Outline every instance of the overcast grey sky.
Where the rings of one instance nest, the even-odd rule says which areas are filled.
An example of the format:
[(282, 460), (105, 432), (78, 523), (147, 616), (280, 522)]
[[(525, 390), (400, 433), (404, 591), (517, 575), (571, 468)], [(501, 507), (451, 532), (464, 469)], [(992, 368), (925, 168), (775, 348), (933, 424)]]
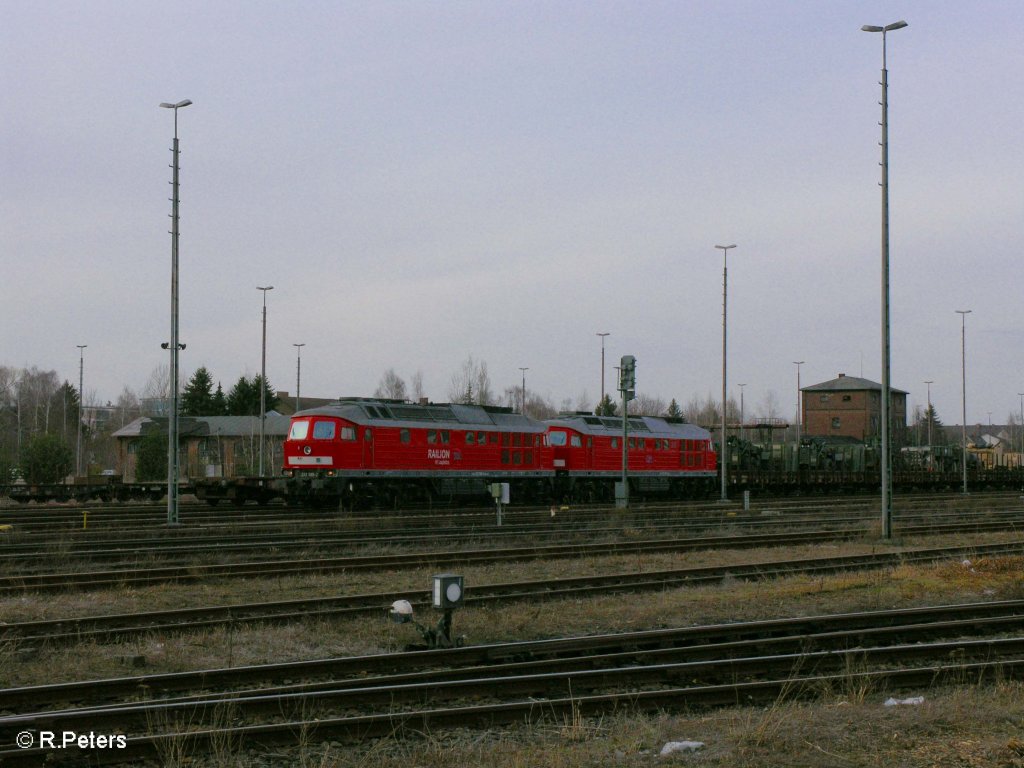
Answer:
[(445, 400), (451, 376), (469, 355), (486, 362), (496, 391), (520, 382), (519, 366), (528, 366), (527, 387), (558, 402), (600, 394), (600, 332), (607, 331), (608, 389), (621, 354), (636, 355), (639, 391), (684, 403), (721, 392), (722, 255), (713, 245), (729, 243), (729, 394), (738, 399), (742, 381), (749, 415), (773, 392), (784, 417), (795, 412), (797, 359), (804, 386), (847, 373), (880, 381), (880, 38), (859, 28), (906, 19), (910, 27), (889, 34), (891, 220), (892, 384), (923, 405), (927, 379), (941, 420), (960, 424), (960, 309), (974, 310), (967, 318), (967, 422), (1004, 422), (1024, 391), (1022, 306), (1024, 2), (884, 1), (546, 2), (69, 2), (0, 0), (0, 75), (5, 104), (0, 130), (0, 251), (3, 255), (1, 365), (50, 369), (77, 384), (79, 344), (85, 344), (85, 390), (114, 401), (125, 384), (138, 392), (168, 356), (159, 346), (170, 337), (170, 150), (174, 117), (158, 103), (193, 100), (181, 113), (181, 370), (185, 378), (202, 364), (228, 389), (240, 375), (260, 372), (261, 285), (274, 285), (268, 299), (267, 379), (278, 389), (295, 391), (296, 342), (302, 349), (302, 392), (309, 396), (370, 395), (388, 367), (406, 378), (421, 370), (431, 399)]

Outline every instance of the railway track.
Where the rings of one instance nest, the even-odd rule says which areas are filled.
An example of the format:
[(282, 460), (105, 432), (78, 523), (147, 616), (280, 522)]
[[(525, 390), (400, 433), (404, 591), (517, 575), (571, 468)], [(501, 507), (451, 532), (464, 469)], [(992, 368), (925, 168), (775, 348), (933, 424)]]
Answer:
[[(362, 570), (405, 569), (442, 565), (446, 567), (573, 557), (587, 557), (647, 553), (695, 551), (705, 549), (786, 546), (850, 539), (865, 536), (864, 528), (752, 534), (745, 535), (627, 540), (599, 543), (574, 542), (558, 544), (340, 557), (312, 556), (292, 560), (250, 561), (209, 564), (154, 565), (138, 568), (49, 573), (21, 573), (0, 577), (0, 595), (10, 593), (93, 589), (116, 586), (135, 586), (169, 582), (189, 583), (216, 578), (259, 577)], [(905, 536), (1015, 530), (1018, 524), (1013, 519), (1008, 526), (1006, 521), (981, 521), (947, 525), (903, 526), (900, 533)]]
[[(760, 562), (722, 566), (611, 574), (493, 584), (469, 584), (464, 602), (468, 605), (506, 604), (513, 600), (581, 598), (596, 595), (655, 591), (720, 582), (725, 578), (754, 580), (808, 573), (827, 573), (892, 567), (904, 563), (924, 563), (955, 559), (1021, 554), (1024, 550), (1024, 540), (1005, 543), (964, 547), (922, 548), (882, 554)], [(32, 645), (125, 639), (149, 633), (193, 632), (231, 624), (281, 624), (314, 618), (339, 619), (370, 615), (384, 616), (387, 606), (399, 599), (409, 599), (417, 609), (425, 609), (430, 604), (426, 597), (415, 599), (406, 591), (182, 609), (140, 613), (23, 622), (0, 625), (0, 639), (8, 642)]]
[[(453, 509), (429, 508), (379, 511), (374, 513), (341, 513), (336, 510), (316, 513), (279, 506), (256, 507), (249, 505), (211, 508), (203, 504), (183, 503), (181, 510), (182, 527), (166, 529), (166, 509), (156, 505), (94, 504), (80, 506), (0, 507), (0, 523), (30, 528), (34, 533), (82, 530), (84, 517), (89, 531), (116, 526), (118, 535), (133, 528), (151, 534), (156, 530), (169, 534), (200, 528), (250, 526), (282, 527), (340, 525), (355, 527), (378, 527), (391, 521), (392, 526), (483, 525), (493, 524), (495, 512), (492, 507)], [(895, 513), (947, 507), (956, 511), (996, 505), (1021, 509), (1020, 493), (989, 492), (964, 496), (960, 494), (907, 494), (896, 497)], [(757, 498), (750, 507), (755, 515), (766, 510), (786, 514), (834, 510), (877, 510), (877, 501), (873, 496), (855, 495), (851, 496), (778, 498)], [(637, 503), (625, 514), (639, 516), (651, 514), (700, 515), (723, 518), (744, 508), (735, 500), (730, 503), (714, 502), (659, 502)], [(559, 508), (558, 514), (580, 520), (588, 518), (599, 519), (622, 513), (606, 505), (574, 504)], [(510, 520), (530, 522), (550, 517), (550, 507), (510, 507), (505, 511)]]
[[(300, 535), (279, 532), (226, 535), (218, 534), (106, 539), (95, 537), (84, 537), (50, 544), (30, 542), (5, 544), (0, 552), (0, 568), (24, 576), (40, 570), (41, 565), (49, 566), (58, 555), (63, 564), (98, 561), (111, 564), (146, 561), (149, 566), (196, 562), (197, 558), (214, 554), (219, 558), (297, 551), (307, 555), (325, 551), (348, 550), (375, 546), (389, 548), (423, 545), (466, 544), (486, 539), (489, 544), (555, 538), (565, 541), (566, 537), (613, 540), (628, 528), (631, 534), (657, 532), (678, 538), (703, 536), (710, 529), (724, 527), (720, 519), (677, 520), (660, 517), (601, 525), (592, 522), (558, 521), (537, 525), (515, 525), (485, 528), (454, 526), (419, 532), (401, 528), (363, 531), (326, 530)], [(903, 514), (894, 519), (900, 531), (917, 533), (932, 528), (973, 525), (975, 530), (1014, 530), (1024, 526), (1024, 512)], [(723, 524), (731, 530), (757, 529), (814, 530), (860, 530), (866, 534), (877, 522), (875, 515), (862, 514), (841, 517), (736, 516)]]
[[(0, 691), (0, 700), (21, 711), (73, 702), (80, 706), (0, 717), (0, 761), (5, 765), (34, 765), (46, 758), (84, 757), (97, 762), (123, 762), (158, 757), (169, 745), (187, 738), (189, 749), (201, 751), (219, 739), (263, 745), (294, 743), (298, 737), (352, 741), (410, 730), (422, 732), (450, 726), (475, 727), (569, 716), (576, 718), (623, 708), (640, 711), (757, 703), (787, 697), (813, 696), (868, 685), (880, 688), (926, 687), (948, 679), (961, 683), (993, 677), (1018, 678), (1024, 671), (1024, 601), (999, 602), (765, 621), (354, 658), (132, 678)], [(13, 748), (14, 735), (44, 731), (117, 732), (128, 734), (125, 749), (75, 753)], [(145, 700), (110, 704), (106, 702), (143, 694)], [(282, 678), (302, 681), (281, 686)]]

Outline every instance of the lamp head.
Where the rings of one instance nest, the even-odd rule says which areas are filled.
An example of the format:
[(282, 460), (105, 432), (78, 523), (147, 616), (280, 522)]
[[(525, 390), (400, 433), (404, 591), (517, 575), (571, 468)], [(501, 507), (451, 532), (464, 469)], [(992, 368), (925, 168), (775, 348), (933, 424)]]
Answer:
[(159, 106), (163, 108), (175, 109), (184, 107), (192, 104), (193, 103), (190, 99), (186, 99), (174, 104), (163, 102)]

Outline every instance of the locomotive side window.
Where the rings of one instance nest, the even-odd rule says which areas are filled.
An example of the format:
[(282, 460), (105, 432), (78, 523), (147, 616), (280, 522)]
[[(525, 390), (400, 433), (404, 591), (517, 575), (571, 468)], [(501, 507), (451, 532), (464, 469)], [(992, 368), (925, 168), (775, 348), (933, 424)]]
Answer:
[(485, 445), (487, 441), (487, 434), (481, 431), (477, 433), (477, 443), (480, 445)]
[(409, 444), (411, 440), (410, 430), (404, 428), (400, 430), (400, 442), (403, 444)]
[(367, 442), (372, 442), (372, 430), (368, 428), (364, 430), (364, 440)]
[(467, 431), (465, 434), (465, 442), (468, 446), (474, 444), (475, 440), (475, 433), (471, 431)]
[(341, 439), (347, 441), (356, 441), (356, 429), (353, 427), (342, 427), (341, 432)]
[(582, 447), (582, 441), (579, 435), (574, 434), (570, 436), (570, 447)]
[(296, 421), (291, 426), (289, 437), (292, 440), (305, 440), (308, 434), (309, 422), (307, 421)]
[(567, 438), (567, 433), (560, 431), (551, 431), (548, 436), (550, 446), (561, 447), (566, 446)]
[(313, 434), (313, 439), (327, 440), (331, 440), (335, 438), (336, 430), (336, 426), (335, 422), (329, 421), (318, 421), (314, 423)]
[(450, 432), (446, 430), (442, 430), (440, 433), (441, 444), (448, 444), (450, 440)]
[(611, 449), (615, 449), (619, 447), (619, 438), (615, 437), (611, 437)]
[(437, 441), (437, 430), (427, 430), (427, 444), (435, 444)]

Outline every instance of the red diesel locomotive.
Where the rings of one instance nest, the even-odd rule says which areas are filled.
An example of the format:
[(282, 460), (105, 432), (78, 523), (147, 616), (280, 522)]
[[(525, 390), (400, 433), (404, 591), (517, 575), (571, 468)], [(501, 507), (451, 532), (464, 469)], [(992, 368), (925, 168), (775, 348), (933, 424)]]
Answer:
[[(658, 495), (673, 498), (702, 497), (712, 490), (717, 473), (716, 455), (711, 446), (711, 437), (708, 431), (695, 425), (662, 417), (630, 416), (627, 423), (628, 457), (628, 474), (631, 492), (646, 496)], [(552, 450), (552, 469), (569, 479), (573, 498), (590, 501), (608, 501), (614, 499), (614, 484), (622, 475), (622, 418), (579, 413), (546, 422), (548, 443)]]
[[(412, 404), (402, 401), (373, 398), (345, 398), (335, 404), (294, 414), (284, 448), (285, 495), (291, 502), (313, 506), (390, 507), (464, 499), (486, 502), (490, 483), (509, 482), (513, 501), (520, 503), (543, 503), (566, 500), (600, 501), (613, 498), (614, 483), (621, 473), (621, 419), (578, 414), (544, 424), (502, 407), (453, 404)], [(712, 488), (716, 461), (708, 432), (695, 426), (652, 417), (630, 417), (630, 487), (642, 495), (697, 496)]]

